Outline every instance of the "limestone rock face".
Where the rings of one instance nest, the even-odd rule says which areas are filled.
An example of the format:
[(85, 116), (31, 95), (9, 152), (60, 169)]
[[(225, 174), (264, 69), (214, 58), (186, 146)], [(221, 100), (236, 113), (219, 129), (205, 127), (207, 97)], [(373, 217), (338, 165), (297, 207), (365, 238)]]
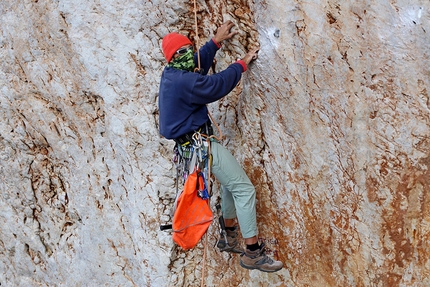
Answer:
[[(214, 246), (219, 233), (215, 222), (208, 232), (205, 258), (203, 241), (192, 251), (184, 251), (174, 245), (170, 234), (159, 230), (159, 226), (171, 220), (169, 214), (175, 195), (175, 168), (171, 162), (173, 143), (158, 134), (158, 82), (165, 63), (160, 47), (162, 36), (176, 30), (195, 41), (193, 1), (91, 1), (3, 0), (0, 4), (0, 226), (0, 286), (199, 286), (202, 282), (207, 286), (430, 286), (430, 3), (426, 0), (371, 0), (365, 1), (197, 0), (200, 44), (206, 42), (224, 21), (233, 20), (239, 33), (218, 51), (216, 70), (222, 70), (253, 47), (260, 46), (259, 57), (244, 74), (240, 84), (229, 96), (209, 106), (225, 137), (224, 143), (238, 159), (257, 188), (259, 237), (268, 247), (268, 254), (286, 264), (282, 271), (271, 274), (245, 270), (238, 265), (239, 255), (220, 254)], [(216, 183), (212, 205), (217, 201), (219, 187)]]

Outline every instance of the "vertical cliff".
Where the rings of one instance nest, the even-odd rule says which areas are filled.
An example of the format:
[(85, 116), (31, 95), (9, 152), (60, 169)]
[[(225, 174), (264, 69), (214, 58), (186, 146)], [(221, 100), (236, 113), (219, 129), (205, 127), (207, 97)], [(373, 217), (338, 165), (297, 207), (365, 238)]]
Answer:
[[(205, 273), (207, 286), (430, 286), (430, 94), (430, 3), (424, 0), (358, 1), (198, 0), (199, 35), (202, 43), (210, 39), (217, 27), (228, 19), (234, 22), (239, 33), (218, 52), (216, 70), (225, 68), (252, 47), (260, 46), (259, 58), (249, 68), (238, 87), (227, 97), (209, 106), (225, 137), (224, 143), (240, 161), (257, 189), (260, 240), (265, 242), (272, 256), (284, 262), (285, 269), (272, 275), (239, 267), (237, 255), (220, 254), (214, 246), (218, 233), (216, 223), (209, 229)], [(173, 143), (158, 135), (158, 81), (165, 64), (160, 47), (162, 36), (175, 30), (195, 40), (193, 1), (176, 0), (122, 1), (7, 0), (0, 3), (0, 226), (0, 286), (200, 286), (203, 265), (203, 244), (186, 253), (174, 245), (169, 233), (159, 231), (159, 225), (168, 222), (175, 191), (175, 169), (171, 162)], [(219, 201), (216, 193), (211, 203)]]

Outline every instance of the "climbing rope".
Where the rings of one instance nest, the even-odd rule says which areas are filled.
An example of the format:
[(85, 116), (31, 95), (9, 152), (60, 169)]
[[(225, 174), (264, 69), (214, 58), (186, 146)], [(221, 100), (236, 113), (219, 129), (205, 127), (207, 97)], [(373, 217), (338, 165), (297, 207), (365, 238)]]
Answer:
[[(201, 73), (200, 53), (199, 51), (200, 47), (198, 30), (197, 11), (197, 7), (196, 0), (194, 0), (194, 7), (195, 29), (196, 46), (197, 54), (198, 66), (195, 70), (195, 72)], [(201, 283), (201, 287), (204, 287), (205, 272), (206, 258), (207, 242), (207, 238), (208, 236), (206, 231), (205, 235), (204, 250), (203, 259), (202, 274)], [(209, 161), (208, 166), (208, 174), (207, 181), (210, 182), (211, 178), (210, 165), (211, 167), (211, 161), (212, 155), (211, 157), (210, 141), (210, 137), (207, 138), (208, 144), (208, 158), (207, 160)], [(209, 196), (211, 193), (210, 189), (210, 184), (207, 184), (208, 192)], [(209, 113), (211, 119), (213, 118), (212, 117)], [(209, 205), (209, 200), (208, 203)]]
[(199, 47), (200, 45), (199, 40), (198, 29), (197, 12), (197, 7), (196, 0), (194, 0), (194, 10), (195, 26), (195, 30), (196, 46), (198, 63), (198, 67), (196, 69), (195, 67), (195, 72), (201, 72), (200, 57)]
[[(210, 118), (212, 123), (214, 124), (218, 131), (219, 135), (219, 137), (218, 137), (213, 134), (209, 136), (207, 135), (201, 135), (205, 137), (206, 137), (207, 144), (208, 148), (207, 153), (208, 159), (207, 157), (208, 165), (208, 174), (207, 179), (208, 183), (207, 186), (207, 190), (210, 197), (211, 195), (211, 167), (212, 163), (211, 142), (212, 137), (218, 141), (222, 141), (222, 134), (221, 130), (214, 120), (211, 114), (208, 109), (208, 114)], [(206, 256), (208, 241), (208, 236), (206, 231), (205, 236), (204, 248), (203, 261), (202, 272), (201, 287), (204, 287), (205, 270), (206, 260)], [(208, 203), (209, 205), (209, 200)]]
[[(211, 139), (215, 139), (218, 141), (222, 141), (222, 134), (221, 130), (215, 121), (209, 110), (208, 109), (208, 114), (212, 123), (214, 124), (218, 131), (219, 136), (218, 137), (213, 134), (211, 135), (203, 135), (206, 139), (208, 148), (207, 155), (208, 164), (207, 189), (209, 196), (211, 195), (211, 183), (210, 185), (211, 177), (211, 167), (212, 163), (211, 144)], [(194, 9), (195, 31), (196, 46), (197, 54), (197, 58), (198, 66), (199, 67), (195, 68), (195, 72), (202, 73), (201, 67), (200, 54), (199, 50), (200, 48), (200, 40), (198, 31), (197, 10), (197, 5), (196, 0), (194, 0)], [(201, 287), (205, 287), (205, 281), (206, 255), (207, 251), (208, 239), (207, 231), (205, 234), (203, 261), (202, 270)], [(208, 203), (209, 205), (209, 200)], [(214, 67), (213, 68), (214, 71)]]

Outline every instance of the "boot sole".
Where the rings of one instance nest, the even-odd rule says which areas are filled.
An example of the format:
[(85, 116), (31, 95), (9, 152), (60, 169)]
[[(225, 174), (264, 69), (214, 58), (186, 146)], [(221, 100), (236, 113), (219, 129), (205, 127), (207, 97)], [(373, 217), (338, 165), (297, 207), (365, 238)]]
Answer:
[(222, 247), (218, 246), (218, 245), (217, 243), (217, 248), (222, 252), (236, 253), (240, 254), (244, 252), (244, 250), (236, 248), (237, 247)]
[(282, 269), (284, 267), (282, 267), (278, 269), (272, 270), (268, 270), (257, 268), (259, 267), (248, 266), (242, 263), (242, 261), (240, 261), (240, 263), (241, 267), (242, 267), (249, 270), (258, 270), (263, 272), (270, 273), (276, 272)]

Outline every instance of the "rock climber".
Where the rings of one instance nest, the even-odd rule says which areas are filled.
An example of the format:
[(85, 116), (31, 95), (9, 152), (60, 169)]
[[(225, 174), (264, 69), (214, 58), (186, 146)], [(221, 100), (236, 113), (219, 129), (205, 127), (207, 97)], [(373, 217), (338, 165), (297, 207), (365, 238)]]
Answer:
[[(230, 65), (224, 70), (215, 74), (208, 75), (216, 53), (220, 48), (223, 41), (230, 39), (239, 32), (231, 30), (234, 25), (231, 21), (227, 21), (218, 28), (214, 37), (203, 45), (200, 49), (201, 73), (195, 72), (197, 57), (191, 41), (186, 36), (176, 33), (169, 33), (162, 39), (162, 49), (168, 64), (162, 73), (159, 90), (159, 126), (161, 135), (168, 139), (173, 139), (178, 144), (182, 144), (196, 131), (210, 133), (211, 125), (206, 104), (214, 102), (229, 94), (236, 86), (241, 78), (242, 73), (246, 71), (250, 63), (257, 58), (258, 48), (252, 49), (241, 59)], [(241, 252), (240, 261), (241, 266), (248, 269), (255, 269), (266, 272), (274, 272), (282, 269), (284, 263), (272, 259), (265, 252), (265, 245), (258, 242), (257, 233), (255, 188), (239, 164), (229, 151), (214, 139), (211, 143), (212, 162), (211, 171), (222, 186), (221, 200), (222, 204), (222, 211), (227, 234), (227, 242), (221, 238), (217, 245), (221, 251), (234, 252)], [(237, 240), (238, 230), (236, 219), (245, 242), (246, 247), (244, 253)]]

